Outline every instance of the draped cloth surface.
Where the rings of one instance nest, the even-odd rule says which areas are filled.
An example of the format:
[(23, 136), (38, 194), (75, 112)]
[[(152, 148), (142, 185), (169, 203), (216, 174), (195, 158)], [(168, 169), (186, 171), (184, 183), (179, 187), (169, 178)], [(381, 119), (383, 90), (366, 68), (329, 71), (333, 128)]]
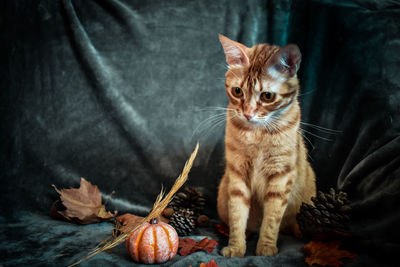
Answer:
[[(225, 58), (218, 40), (219, 32), (248, 46), (266, 42), (279, 45), (296, 42), (302, 53), (302, 63), (298, 74), (301, 84), (302, 129), (306, 139), (310, 161), (317, 175), (318, 189), (325, 191), (331, 187), (346, 191), (352, 203), (352, 218), (349, 231), (363, 238), (358, 247), (359, 258), (346, 261), (346, 266), (389, 265), (389, 259), (399, 250), (400, 196), (400, 3), (391, 0), (379, 1), (324, 0), (180, 1), (64, 0), (18, 1), (8, 0), (1, 3), (0, 30), (0, 89), (1, 136), (0, 239), (0, 263), (4, 265), (68, 265), (85, 256), (88, 250), (110, 234), (112, 225), (108, 223), (78, 226), (48, 218), (50, 206), (57, 196), (51, 184), (61, 188), (77, 187), (81, 176), (99, 186), (105, 199), (115, 189), (116, 195), (108, 201), (107, 209), (146, 215), (162, 186), (170, 188), (196, 143), (200, 141), (200, 149), (187, 185), (199, 187), (207, 199), (207, 213), (215, 223), (218, 218), (215, 210), (217, 187), (224, 170), (224, 123), (217, 107), (225, 107), (227, 103), (224, 86)], [(305, 263), (300, 249), (303, 242), (281, 234), (278, 244), (281, 253), (272, 257), (255, 257), (256, 237), (250, 238), (245, 258), (226, 259), (218, 253), (228, 240), (218, 236), (212, 226), (194, 233), (197, 239), (207, 236), (219, 240), (219, 246), (213, 253), (199, 252), (186, 257), (177, 257), (166, 264), (174, 266), (195, 266), (213, 259), (221, 266), (301, 266)], [(121, 246), (108, 253), (104, 253), (83, 264), (93, 266), (104, 265), (124, 266), (133, 264)]]

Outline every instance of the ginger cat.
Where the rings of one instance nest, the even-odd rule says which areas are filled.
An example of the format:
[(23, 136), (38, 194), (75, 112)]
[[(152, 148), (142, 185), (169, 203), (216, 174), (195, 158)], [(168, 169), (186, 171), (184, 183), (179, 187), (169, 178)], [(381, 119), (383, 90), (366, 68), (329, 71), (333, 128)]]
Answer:
[(227, 257), (243, 257), (246, 250), (245, 231), (260, 231), (255, 255), (272, 255), (278, 252), (276, 245), (279, 231), (290, 232), (297, 236), (301, 234), (295, 218), (302, 202), (310, 203), (316, 191), (315, 175), (307, 159), (307, 152), (299, 126), (301, 113), (298, 100), (299, 82), (296, 75), (301, 59), (301, 54), (298, 47), (292, 44), (282, 47), (265, 44), (259, 44), (249, 48), (224, 36), (219, 37), (225, 53), (228, 66), (225, 85), (229, 101), (227, 112), (225, 143), (226, 170), (219, 186), (217, 204), (218, 213), (222, 221), (229, 225), (230, 236), (228, 245), (220, 252)]

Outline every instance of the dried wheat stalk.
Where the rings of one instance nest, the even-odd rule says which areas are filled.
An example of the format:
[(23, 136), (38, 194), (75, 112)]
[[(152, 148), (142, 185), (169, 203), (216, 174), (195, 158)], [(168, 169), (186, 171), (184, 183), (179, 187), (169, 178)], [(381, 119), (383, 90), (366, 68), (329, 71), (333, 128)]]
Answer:
[(127, 237), (146, 222), (154, 218), (158, 218), (162, 212), (167, 206), (172, 199), (175, 194), (182, 186), (186, 181), (198, 151), (199, 145), (198, 142), (188, 161), (186, 162), (182, 172), (176, 180), (174, 184), (168, 194), (164, 198), (164, 192), (163, 188), (157, 197), (152, 209), (150, 213), (131, 229), (125, 233), (123, 233), (115, 238), (110, 240), (110, 237), (100, 242), (98, 246), (94, 249), (92, 251), (89, 255), (75, 263), (69, 266), (74, 266), (83, 262), (93, 257), (99, 253), (105, 251), (114, 247), (126, 241)]

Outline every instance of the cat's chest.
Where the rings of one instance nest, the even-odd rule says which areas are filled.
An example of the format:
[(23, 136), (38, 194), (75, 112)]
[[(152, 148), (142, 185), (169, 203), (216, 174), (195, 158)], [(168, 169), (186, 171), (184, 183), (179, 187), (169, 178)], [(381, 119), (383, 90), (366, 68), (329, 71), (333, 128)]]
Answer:
[(266, 145), (272, 140), (268, 140), (266, 137), (265, 133), (261, 131), (249, 131), (247, 132), (243, 132), (241, 136), (242, 137), (242, 141), (248, 145), (249, 146), (255, 146), (256, 148), (260, 146), (258, 145)]
[(250, 173), (252, 174), (250, 178), (251, 191), (255, 192), (262, 191), (264, 190), (265, 184), (265, 179), (263, 179), (264, 173), (264, 169), (267, 163), (265, 157), (265, 153), (262, 151), (257, 151), (257, 153), (255, 153), (255, 156), (251, 165), (252, 166), (252, 170)]
[[(249, 165), (251, 169), (249, 173), (251, 173), (250, 177), (250, 183), (251, 191), (257, 195), (264, 196), (265, 189), (268, 185), (268, 177), (274, 173), (280, 172), (284, 170), (287, 165), (293, 165), (295, 160), (295, 148), (290, 146), (284, 145), (279, 144), (281, 143), (276, 143), (265, 141), (257, 146), (249, 146), (248, 155), (250, 155), (251, 163)], [(283, 151), (288, 154), (293, 155), (289, 157), (283, 155)]]

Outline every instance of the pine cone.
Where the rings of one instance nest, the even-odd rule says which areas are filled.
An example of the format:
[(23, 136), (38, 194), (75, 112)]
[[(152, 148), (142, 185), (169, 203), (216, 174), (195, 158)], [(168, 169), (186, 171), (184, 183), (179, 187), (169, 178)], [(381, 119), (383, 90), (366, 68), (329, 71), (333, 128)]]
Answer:
[(176, 211), (175, 211), (171, 218), (169, 223), (177, 232), (179, 236), (185, 236), (190, 234), (195, 228), (195, 220), (194, 213), (192, 210), (188, 209), (180, 209)]
[(302, 203), (300, 211), (297, 215), (297, 221), (304, 238), (309, 239), (320, 233), (336, 230), (342, 230), (347, 229), (345, 225), (349, 218), (348, 213), (351, 208), (346, 204), (350, 203), (347, 198), (347, 194), (341, 191), (337, 194), (332, 187), (327, 194), (318, 190), (317, 196), (311, 198), (313, 205)]
[(196, 216), (200, 214), (204, 209), (205, 203), (205, 199), (202, 194), (199, 190), (193, 187), (190, 188), (186, 187), (183, 192), (181, 192), (177, 193), (171, 202), (169, 206), (173, 208), (176, 211), (180, 209), (189, 209), (193, 211)]

